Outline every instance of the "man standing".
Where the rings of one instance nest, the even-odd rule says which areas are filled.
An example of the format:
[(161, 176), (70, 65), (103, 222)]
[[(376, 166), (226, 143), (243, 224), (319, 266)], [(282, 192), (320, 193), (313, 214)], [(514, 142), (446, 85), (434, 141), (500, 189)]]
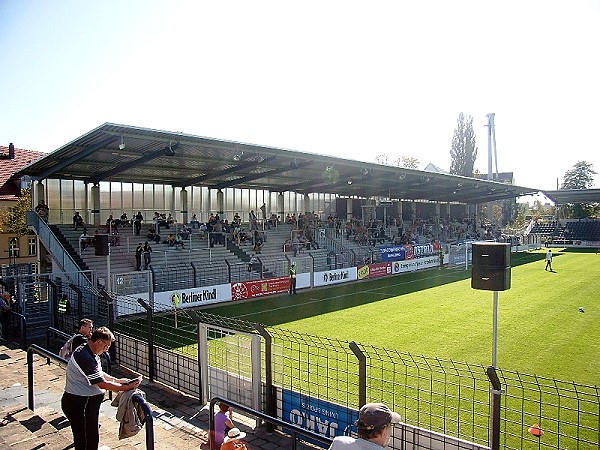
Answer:
[(83, 345), (87, 343), (88, 339), (91, 337), (93, 329), (93, 320), (85, 318), (79, 321), (79, 327), (78, 332), (73, 335), (63, 346), (60, 350), (58, 355), (63, 358), (69, 360), (74, 350)]
[(142, 256), (144, 251), (144, 248), (141, 242), (140, 242), (137, 247), (135, 253), (136, 265), (136, 269), (137, 271), (141, 271)]
[(546, 265), (545, 269), (547, 272), (548, 268), (549, 268), (551, 272), (553, 271), (552, 268), (551, 264), (552, 262), (552, 257), (553, 257), (551, 249), (549, 249), (546, 255)]
[(35, 207), (35, 211), (44, 222), (48, 222), (49, 210), (48, 206), (45, 204), (44, 200), (40, 200), (38, 205)]
[(292, 262), (292, 263), (289, 270), (290, 280), (290, 286), (289, 293), (290, 295), (295, 294), (296, 294), (296, 281), (297, 271), (295, 262)]
[(67, 365), (65, 390), (61, 402), (62, 410), (70, 423), (73, 435), (75, 450), (82, 450), (97, 449), (99, 442), (99, 411), (106, 389), (113, 391), (126, 391), (135, 389), (141, 384), (141, 378), (133, 380), (116, 378), (104, 373), (100, 362), (99, 355), (108, 351), (115, 337), (107, 327), (100, 327), (93, 332), (89, 341), (75, 350)]
[(141, 213), (141, 211), (138, 211), (134, 218), (134, 225), (135, 235), (138, 236), (140, 235), (141, 225), (143, 220), (143, 216)]
[(148, 270), (148, 267), (151, 262), (151, 257), (152, 249), (146, 240), (144, 247), (143, 246), (144, 266), (144, 270)]
[(393, 424), (400, 423), (400, 416), (396, 413), (391, 411), (386, 405), (379, 403), (370, 403), (363, 406), (359, 411), (359, 417), (356, 423), (359, 439), (346, 436), (336, 436), (328, 450), (358, 449), (363, 450), (375, 450), (387, 447), (392, 435)]

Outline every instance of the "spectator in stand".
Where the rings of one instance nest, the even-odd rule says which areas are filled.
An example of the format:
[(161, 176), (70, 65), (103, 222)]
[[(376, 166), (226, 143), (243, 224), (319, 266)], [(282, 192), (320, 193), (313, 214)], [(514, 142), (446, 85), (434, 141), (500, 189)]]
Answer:
[(151, 257), (152, 249), (146, 240), (144, 247), (143, 248), (144, 266), (144, 270), (148, 270), (148, 267), (151, 262)]
[(114, 222), (113, 215), (111, 214), (106, 221), (106, 232), (107, 234), (111, 234), (112, 230), (114, 227)]
[(166, 217), (167, 228), (169, 228), (175, 224), (175, 220), (172, 215), (173, 214), (169, 213), (167, 219)]
[(171, 247), (175, 246), (175, 237), (171, 234), (169, 234), (165, 242)]
[(240, 224), (241, 226), (241, 219), (240, 215), (236, 212), (234, 216), (234, 223), (239, 226)]
[(188, 226), (183, 226), (183, 227), (180, 233), (182, 239), (184, 240), (188, 240), (190, 235), (191, 235), (192, 231)]
[(79, 212), (75, 212), (75, 214), (73, 217), (73, 224), (74, 230), (77, 230), (79, 226), (84, 226), (84, 222), (82, 217)]
[(253, 230), (257, 229), (258, 228), (257, 219), (256, 215), (252, 209), (249, 214), (250, 229)]
[(181, 249), (184, 249), (184, 242), (180, 233), (178, 233), (175, 237), (175, 241), (174, 245), (176, 249), (179, 247), (181, 247)]
[(190, 224), (191, 228), (199, 228), (200, 224), (200, 223), (197, 218), (196, 214), (193, 214), (192, 219), (191, 217)]
[(140, 235), (141, 227), (141, 225), (144, 219), (142, 214), (141, 213), (139, 210), (134, 219), (134, 225), (135, 235), (138, 236)]
[(261, 253), (263, 242), (258, 230), (255, 230), (254, 233), (253, 240), (254, 244), (254, 248), (253, 248), (256, 253)]
[(129, 220), (127, 215), (126, 212), (123, 211), (122, 215), (120, 217), (120, 225), (125, 226), (129, 226)]
[(92, 245), (92, 237), (88, 235), (87, 230), (84, 226), (82, 234), (80, 235), (79, 240), (80, 251), (84, 251), (91, 243)]
[(38, 215), (43, 221), (47, 223), (48, 222), (49, 210), (48, 206), (45, 204), (44, 200), (40, 200), (38, 205), (35, 208), (35, 210)]
[(159, 243), (161, 239), (160, 235), (157, 233), (154, 227), (155, 226), (153, 226), (149, 228), (147, 236), (148, 239), (157, 243)]
[(144, 248), (142, 244), (143, 243), (139, 243), (136, 249), (135, 253), (136, 265), (136, 269), (137, 271), (141, 271), (142, 257), (144, 252)]

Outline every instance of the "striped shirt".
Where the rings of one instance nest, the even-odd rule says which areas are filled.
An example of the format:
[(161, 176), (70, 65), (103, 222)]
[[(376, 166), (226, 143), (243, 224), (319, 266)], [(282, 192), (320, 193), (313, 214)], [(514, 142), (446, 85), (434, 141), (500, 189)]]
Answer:
[(82, 345), (74, 351), (70, 360), (67, 366), (65, 392), (75, 395), (82, 396), (92, 396), (104, 393), (104, 390), (98, 387), (97, 384), (105, 380), (99, 356), (94, 355), (89, 345)]

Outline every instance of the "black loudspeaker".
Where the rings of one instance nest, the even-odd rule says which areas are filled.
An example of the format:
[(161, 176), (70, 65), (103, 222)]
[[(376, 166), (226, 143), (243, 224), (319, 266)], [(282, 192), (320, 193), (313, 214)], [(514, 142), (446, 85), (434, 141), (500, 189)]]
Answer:
[(497, 291), (502, 291), (510, 289), (511, 285), (510, 248), (510, 244), (506, 243), (484, 243), (472, 243), (472, 276), (471, 285), (473, 289)]
[(95, 256), (107, 256), (109, 253), (109, 236), (106, 234), (98, 234), (94, 236), (95, 242)]

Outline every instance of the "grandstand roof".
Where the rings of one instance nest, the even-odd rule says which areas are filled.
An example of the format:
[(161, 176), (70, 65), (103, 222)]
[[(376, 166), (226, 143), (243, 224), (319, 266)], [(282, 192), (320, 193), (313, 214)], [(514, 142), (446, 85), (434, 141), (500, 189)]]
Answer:
[(588, 203), (600, 203), (600, 189), (560, 189), (562, 190), (544, 191), (545, 195), (556, 204)]
[(472, 178), (356, 161), (283, 149), (203, 137), (176, 132), (163, 131), (109, 123), (105, 123), (26, 167), (20, 172), (37, 180), (49, 178), (82, 180), (87, 183), (105, 181), (165, 184), (182, 187), (200, 185), (215, 189), (231, 187), (269, 190), (276, 192), (292, 191), (302, 193), (330, 193), (345, 197), (353, 196), (411, 200), (427, 200), (443, 202), (478, 203), (511, 198), (538, 193), (538, 189), (529, 188)]

